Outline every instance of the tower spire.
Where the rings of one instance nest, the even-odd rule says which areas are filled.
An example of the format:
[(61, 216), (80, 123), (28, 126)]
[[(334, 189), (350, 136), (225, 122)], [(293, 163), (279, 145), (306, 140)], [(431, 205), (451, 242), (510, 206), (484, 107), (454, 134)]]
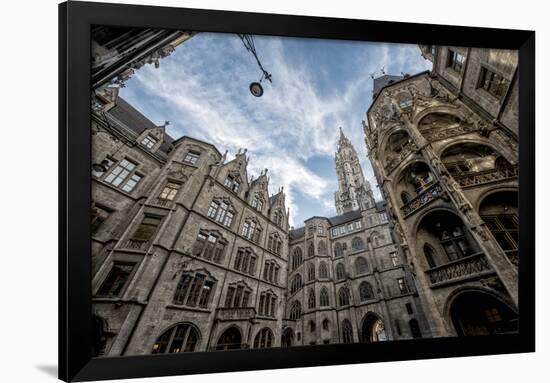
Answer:
[(335, 204), (337, 212), (340, 215), (353, 210), (364, 210), (374, 206), (370, 184), (365, 180), (357, 153), (352, 143), (345, 135), (342, 128), (340, 126), (340, 137), (335, 157), (336, 172), (338, 179), (338, 190), (335, 194)]

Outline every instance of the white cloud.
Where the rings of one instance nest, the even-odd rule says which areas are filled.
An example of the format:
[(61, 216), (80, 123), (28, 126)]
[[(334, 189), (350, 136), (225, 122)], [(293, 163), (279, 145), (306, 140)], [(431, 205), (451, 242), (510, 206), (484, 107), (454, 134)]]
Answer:
[[(170, 130), (175, 136), (188, 135), (214, 143), (219, 149), (234, 153), (240, 148), (247, 148), (250, 156), (249, 172), (257, 176), (262, 169), (268, 167), (273, 190), (284, 184), (287, 197), (287, 205), (291, 210), (291, 224), (301, 224), (296, 220), (300, 211), (296, 201), (298, 193), (317, 202), (324, 211), (333, 207), (333, 196), (336, 186), (335, 180), (316, 173), (306, 166), (306, 161), (315, 156), (333, 156), (338, 136), (338, 126), (342, 126), (360, 154), (365, 175), (372, 182), (373, 176), (363, 139), (361, 120), (371, 101), (372, 80), (368, 74), (383, 67), (404, 66), (412, 53), (411, 47), (395, 51), (388, 45), (375, 46), (368, 57), (356, 57), (356, 75), (339, 87), (345, 91), (320, 92), (315, 76), (330, 75), (325, 68), (310, 68), (286, 54), (280, 38), (256, 38), (256, 46), (263, 64), (273, 75), (273, 84), (264, 83), (265, 94), (260, 98), (255, 98), (247, 92), (248, 83), (257, 79), (259, 71), (252, 57), (245, 51), (237, 37), (230, 35), (220, 45), (218, 36), (211, 34), (200, 34), (178, 48), (173, 55), (163, 60), (159, 69), (148, 66), (138, 71), (121, 95), (132, 98), (134, 104), (147, 115), (148, 110), (158, 116), (158, 108), (168, 115), (162, 118), (171, 120)], [(149, 104), (150, 100), (160, 100), (161, 106)]]

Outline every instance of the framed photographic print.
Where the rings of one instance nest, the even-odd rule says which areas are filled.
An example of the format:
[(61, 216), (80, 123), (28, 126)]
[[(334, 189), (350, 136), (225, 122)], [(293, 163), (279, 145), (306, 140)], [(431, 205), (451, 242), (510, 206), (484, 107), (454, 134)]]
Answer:
[(534, 352), (534, 32), (526, 31), (79, 2), (60, 4), (60, 288), (59, 375), (62, 380), (76, 381), (523, 352)]

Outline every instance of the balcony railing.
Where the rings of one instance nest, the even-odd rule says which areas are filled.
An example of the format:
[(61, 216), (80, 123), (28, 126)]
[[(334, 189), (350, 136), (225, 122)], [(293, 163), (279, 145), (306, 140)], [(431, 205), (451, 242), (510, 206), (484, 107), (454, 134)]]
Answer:
[(478, 130), (474, 124), (462, 124), (455, 127), (441, 130), (439, 127), (423, 131), (422, 134), (426, 140), (432, 142), (441, 140), (469, 133), (474, 132)]
[(495, 168), (478, 172), (472, 173), (467, 173), (459, 175), (453, 175), (454, 179), (458, 182), (460, 186), (465, 188), (499, 181), (509, 179), (517, 178), (518, 174), (518, 169), (517, 165), (503, 168)]
[(423, 191), (401, 208), (405, 217), (413, 213), (429, 203), (441, 197), (444, 193), (443, 189), (439, 183), (437, 182)]
[(147, 240), (132, 239), (128, 239), (124, 245), (124, 248), (128, 249), (137, 250), (145, 250), (147, 246), (148, 242)]
[(158, 206), (166, 207), (168, 208), (172, 207), (173, 203), (173, 201), (172, 200), (156, 197), (158, 198), (153, 198), (150, 202), (150, 204)]
[(254, 307), (241, 307), (237, 308), (217, 308), (217, 319), (224, 321), (243, 320), (250, 320), (256, 316), (256, 311)]
[(407, 157), (413, 152), (417, 150), (417, 147), (414, 142), (411, 140), (405, 144), (401, 147), (401, 151), (389, 160), (385, 167), (385, 171), (388, 175)]
[(493, 271), (484, 253), (480, 252), (448, 263), (444, 265), (435, 267), (426, 271), (433, 288), (436, 285), (445, 284), (445, 283), (467, 278), (478, 275), (489, 273)]

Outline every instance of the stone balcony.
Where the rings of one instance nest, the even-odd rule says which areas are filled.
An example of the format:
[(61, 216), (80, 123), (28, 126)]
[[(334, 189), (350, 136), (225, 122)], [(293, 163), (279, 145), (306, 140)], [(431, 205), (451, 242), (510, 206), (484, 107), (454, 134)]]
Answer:
[(474, 124), (461, 124), (451, 128), (441, 130), (439, 127), (427, 130), (421, 132), (423, 136), (427, 141), (432, 142), (442, 140), (449, 138), (458, 136), (474, 132), (478, 130)]
[(124, 244), (122, 247), (126, 249), (137, 250), (146, 250), (149, 241), (145, 240), (133, 239), (128, 239)]
[(401, 207), (401, 211), (402, 210), (405, 217), (410, 215), (423, 207), (433, 201), (439, 198), (444, 195), (444, 191), (439, 182), (435, 182), (430, 186), (425, 189), (419, 194), (405, 205)]
[(240, 307), (236, 308), (217, 308), (216, 318), (221, 321), (232, 321), (247, 320), (251, 320), (256, 317), (256, 311), (254, 307)]
[(480, 252), (448, 263), (443, 265), (432, 268), (426, 271), (428, 277), (433, 288), (473, 278), (481, 277), (494, 272), (489, 263), (484, 253)]
[(453, 177), (459, 184), (462, 188), (467, 188), (499, 181), (513, 179), (518, 177), (518, 169), (517, 165), (503, 168), (495, 168), (482, 171), (478, 172), (467, 173), (460, 175), (454, 175)]
[(401, 151), (397, 154), (390, 158), (384, 168), (387, 175), (388, 175), (399, 166), (400, 163), (412, 153), (417, 150), (417, 147), (413, 141), (409, 140), (406, 144), (401, 147)]

